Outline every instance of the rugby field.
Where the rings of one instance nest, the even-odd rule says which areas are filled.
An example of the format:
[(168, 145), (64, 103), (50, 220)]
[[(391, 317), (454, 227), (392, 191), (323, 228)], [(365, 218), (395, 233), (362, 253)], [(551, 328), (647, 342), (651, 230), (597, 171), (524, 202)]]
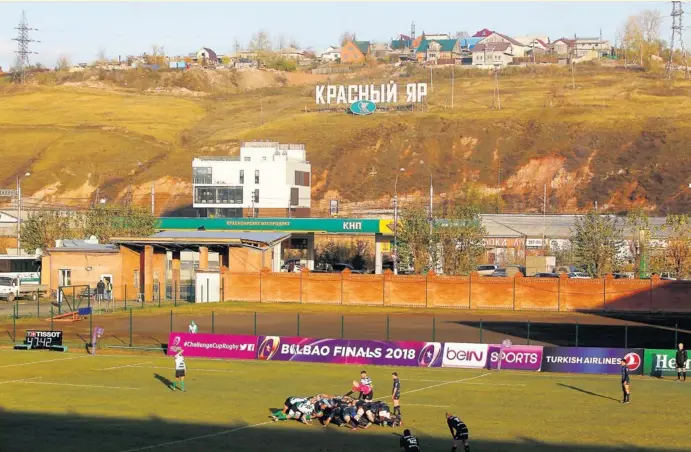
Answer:
[[(355, 366), (249, 361), (223, 361), (188, 358), (187, 392), (172, 391), (166, 386), (173, 375), (173, 360), (158, 353), (87, 355), (83, 353), (1, 350), (0, 355), (0, 449), (4, 452), (27, 451), (75, 452), (96, 450), (100, 452), (169, 451), (375, 451), (398, 450), (398, 436), (403, 428), (373, 428), (353, 432), (335, 427), (307, 426), (295, 422), (271, 423), (268, 417), (270, 408), (280, 407), (287, 395), (309, 396), (318, 393), (343, 394), (361, 370)], [(583, 376), (499, 371), (370, 367), (367, 371), (374, 380), (375, 398), (390, 401), (391, 371), (398, 371), (402, 381), (401, 405), (404, 423), (421, 441), (422, 451), (450, 451), (451, 442), (443, 413), (448, 410), (462, 418), (469, 425), (472, 451), (511, 452), (688, 451), (691, 441), (685, 433), (686, 404), (675, 406), (674, 401), (690, 400), (691, 385), (643, 377), (633, 378), (631, 405), (621, 405), (618, 376)]]

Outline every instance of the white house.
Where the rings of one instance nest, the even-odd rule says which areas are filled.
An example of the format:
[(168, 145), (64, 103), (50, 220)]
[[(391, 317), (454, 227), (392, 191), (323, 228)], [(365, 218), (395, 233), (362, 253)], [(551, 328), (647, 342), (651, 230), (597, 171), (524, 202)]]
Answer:
[(219, 63), (219, 59), (216, 53), (212, 50), (208, 48), (202, 48), (196, 52), (195, 56), (196, 62), (202, 65), (206, 66), (207, 65), (214, 66)]
[(319, 59), (323, 61), (334, 62), (340, 59), (341, 51), (341, 47), (330, 46), (318, 55)]
[(511, 53), (513, 57), (521, 58), (525, 56), (526, 51), (528, 47), (520, 42), (506, 35), (501, 34), (496, 32), (492, 32), (491, 34), (481, 40), (478, 44), (483, 44), (498, 43), (503, 42), (511, 44)]
[(513, 39), (525, 46), (529, 49), (533, 48), (539, 51), (547, 51), (549, 48), (549, 38), (545, 36), (522, 36), (520, 37), (514, 37)]
[(280, 49), (278, 52), (282, 57), (295, 60), (297, 61), (302, 59), (304, 53), (295, 48), (291, 47), (287, 47), (287, 48)]
[(491, 42), (493, 43), (477, 44), (475, 45), (471, 52), (472, 56), (472, 62), (473, 66), (485, 67), (504, 66), (510, 64), (513, 60), (513, 45), (508, 42)]
[(276, 142), (247, 142), (242, 144), (239, 156), (200, 157), (193, 159), (193, 206), (201, 217), (222, 217), (227, 218), (250, 217), (308, 217), (311, 203), (311, 164), (307, 161), (305, 146), (301, 144), (280, 144)]

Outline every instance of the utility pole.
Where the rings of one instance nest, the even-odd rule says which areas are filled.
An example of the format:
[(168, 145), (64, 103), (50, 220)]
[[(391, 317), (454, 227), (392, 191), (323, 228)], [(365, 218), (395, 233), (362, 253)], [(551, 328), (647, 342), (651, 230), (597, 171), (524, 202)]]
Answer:
[(19, 67), (15, 69), (14, 76), (15, 80), (22, 84), (26, 83), (26, 73), (30, 64), (29, 55), (38, 53), (29, 50), (29, 43), (40, 43), (40, 41), (30, 39), (29, 34), (30, 31), (38, 31), (37, 29), (29, 28), (25, 13), (23, 10), (20, 24), (15, 28), (18, 32), (17, 37), (12, 39), (18, 42), (18, 49), (17, 51)]
[(420, 160), (420, 164), (428, 171), (430, 177), (429, 198), (429, 225), (430, 237), (433, 229), (433, 178), (432, 174), (430, 170), (423, 160)]
[(542, 243), (543, 248), (545, 244), (546, 234), (546, 184), (544, 184), (543, 189), (543, 226)]
[(498, 77), (499, 69), (499, 65), (495, 64), (494, 67), (495, 84), (493, 104), (492, 106), (493, 110), (495, 107), (498, 111), (499, 110), (501, 109), (499, 89), (499, 81)]
[(155, 215), (155, 182), (152, 182), (151, 187), (151, 212), (152, 216)]
[(405, 168), (400, 168), (400, 169), (396, 176), (394, 187), (394, 242), (393, 271), (396, 276), (398, 273), (398, 244), (397, 240), (398, 218), (398, 202), (397, 183), (400, 173), (405, 172)]
[(433, 77), (433, 69), (431, 65), (430, 66), (430, 76), (431, 92), (434, 92)]
[(685, 70), (685, 79), (689, 77), (688, 64), (687, 58), (684, 46), (683, 35), (683, 27), (682, 20), (683, 16), (682, 3), (681, 1), (672, 1), (673, 9), (671, 15), (673, 21), (671, 27), (672, 33), (670, 41), (670, 55), (666, 67), (666, 78), (671, 79), (674, 68), (674, 55), (677, 43), (679, 45), (682, 55), (683, 62)]
[(21, 229), (22, 215), (21, 184), (21, 180), (25, 177), (30, 176), (30, 172), (26, 172), (23, 176), (17, 178), (17, 209), (18, 213), (17, 218), (17, 255), (21, 254)]
[(452, 64), (451, 91), (451, 110), (453, 110), (454, 106), (454, 88), (455, 82), (454, 84), (455, 72), (455, 64), (456, 63)]

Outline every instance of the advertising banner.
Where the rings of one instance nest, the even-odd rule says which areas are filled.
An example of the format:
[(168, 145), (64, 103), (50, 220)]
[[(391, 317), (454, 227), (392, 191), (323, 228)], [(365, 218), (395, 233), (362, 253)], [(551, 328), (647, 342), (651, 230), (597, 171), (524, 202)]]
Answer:
[(442, 356), (442, 344), (434, 342), (405, 342), (303, 338), (297, 337), (259, 336), (256, 358), (260, 360), (349, 364), (425, 367), (441, 367)]
[(501, 370), (508, 370), (540, 371), (543, 357), (543, 346), (534, 346), (514, 345), (508, 349), (496, 344), (488, 345), (488, 360), (487, 367), (490, 369), (497, 369), (501, 353)]
[[(670, 376), (676, 376), (676, 350), (654, 349), (645, 349), (644, 358), (643, 374), (649, 376), (657, 377)], [(688, 372), (691, 368), (691, 358), (685, 362), (685, 367)]]
[(257, 342), (257, 336), (233, 335), (201, 334), (174, 332), (169, 335), (167, 354), (172, 356), (182, 349), (185, 357), (197, 357), (231, 359), (241, 359), (252, 360), (256, 358)]
[(489, 346), (485, 344), (451, 343), (444, 343), (442, 362), (442, 367), (461, 368), (472, 368), (481, 369), (487, 367), (487, 359)]
[(545, 347), (542, 365), (542, 371), (549, 372), (572, 373), (601, 374), (620, 374), (620, 359), (624, 358), (631, 374), (639, 375), (643, 373), (643, 349), (600, 348), (588, 347)]

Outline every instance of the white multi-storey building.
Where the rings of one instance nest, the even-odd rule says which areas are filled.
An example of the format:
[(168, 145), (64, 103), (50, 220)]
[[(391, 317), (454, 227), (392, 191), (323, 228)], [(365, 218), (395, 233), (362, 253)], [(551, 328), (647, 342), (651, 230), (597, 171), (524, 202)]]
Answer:
[(305, 146), (301, 144), (280, 144), (276, 142), (247, 142), (242, 144), (239, 156), (213, 157), (199, 157), (193, 159), (193, 206), (201, 217), (220, 217), (227, 218), (250, 217), (309, 217), (311, 180), (311, 164), (307, 161)]

